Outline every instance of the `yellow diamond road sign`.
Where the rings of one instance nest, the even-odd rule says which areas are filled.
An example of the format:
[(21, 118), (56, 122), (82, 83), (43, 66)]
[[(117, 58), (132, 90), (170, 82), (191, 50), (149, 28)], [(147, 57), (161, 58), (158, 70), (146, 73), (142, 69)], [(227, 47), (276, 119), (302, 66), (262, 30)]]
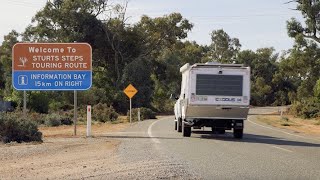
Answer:
[(127, 87), (127, 88), (124, 89), (124, 93), (131, 99), (138, 91), (133, 85), (129, 84)]

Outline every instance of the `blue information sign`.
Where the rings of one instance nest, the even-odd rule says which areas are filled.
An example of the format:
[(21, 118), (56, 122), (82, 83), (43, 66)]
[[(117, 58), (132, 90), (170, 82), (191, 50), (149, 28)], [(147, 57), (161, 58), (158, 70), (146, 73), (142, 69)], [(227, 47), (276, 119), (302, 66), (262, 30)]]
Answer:
[(14, 73), (13, 80), (14, 84), (13, 85), (15, 89), (24, 90), (88, 90), (91, 86), (91, 81), (92, 77), (91, 71), (72, 71), (68, 72), (60, 71), (61, 72), (53, 71), (15, 71)]

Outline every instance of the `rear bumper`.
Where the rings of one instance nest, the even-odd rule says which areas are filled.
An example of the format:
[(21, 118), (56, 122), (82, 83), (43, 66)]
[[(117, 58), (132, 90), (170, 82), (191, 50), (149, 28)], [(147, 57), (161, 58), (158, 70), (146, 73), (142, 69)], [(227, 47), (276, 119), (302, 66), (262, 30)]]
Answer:
[(192, 105), (194, 106), (189, 105), (186, 109), (186, 115), (185, 119), (225, 119), (242, 120), (247, 119), (249, 108), (248, 106), (220, 106), (214, 105), (216, 106), (210, 105)]

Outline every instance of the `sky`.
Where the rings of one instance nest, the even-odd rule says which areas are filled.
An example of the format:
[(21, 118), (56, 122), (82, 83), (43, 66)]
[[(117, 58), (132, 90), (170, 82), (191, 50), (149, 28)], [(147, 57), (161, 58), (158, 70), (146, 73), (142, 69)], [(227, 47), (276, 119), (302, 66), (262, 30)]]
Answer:
[[(278, 53), (291, 48), (293, 44), (293, 39), (288, 37), (286, 27), (286, 21), (293, 17), (302, 20), (300, 12), (291, 9), (296, 7), (294, 3), (286, 4), (289, 0), (173, 0), (129, 0), (127, 11), (128, 23), (134, 23), (138, 21), (142, 15), (147, 15), (151, 17), (157, 17), (169, 14), (173, 12), (177, 12), (181, 13), (183, 17), (189, 20), (194, 26), (188, 36), (188, 40), (195, 41), (200, 44), (207, 45), (211, 43), (210, 34), (213, 30), (222, 29), (229, 34), (230, 37), (234, 37), (239, 39), (242, 46), (242, 50), (247, 49), (255, 50), (259, 48), (268, 47), (274, 47)], [(31, 23), (31, 19), (37, 12), (43, 8), (47, 0), (0, 0), (0, 44), (3, 40), (3, 37), (13, 29), (19, 32), (23, 32), (27, 25)], [(114, 3), (122, 3), (124, 0), (108, 0)]]

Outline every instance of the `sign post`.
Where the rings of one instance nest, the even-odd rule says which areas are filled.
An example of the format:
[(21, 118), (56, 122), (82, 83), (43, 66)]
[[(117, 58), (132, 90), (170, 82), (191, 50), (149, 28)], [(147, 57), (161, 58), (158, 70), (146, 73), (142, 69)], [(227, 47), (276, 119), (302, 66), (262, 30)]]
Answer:
[(26, 95), (26, 91), (23, 91), (23, 115), (25, 118), (27, 114), (26, 110), (27, 112), (26, 107), (26, 99), (27, 101)]
[(77, 92), (78, 91), (74, 90), (74, 134), (76, 137), (77, 133)]
[(12, 53), (13, 60), (12, 63), (12, 84), (15, 89), (24, 91), (24, 112), (26, 106), (25, 91), (35, 90), (40, 91), (49, 90), (66, 91), (64, 90), (74, 91), (74, 125), (75, 123), (74, 135), (76, 135), (77, 107), (77, 90), (88, 90), (92, 84), (92, 50), (90, 45), (86, 43), (18, 43), (13, 46)]
[(130, 116), (130, 124), (132, 121), (132, 99), (131, 101), (132, 97), (139, 91), (131, 84), (130, 84), (124, 89), (124, 93), (129, 97), (130, 101), (130, 114), (129, 112)]

